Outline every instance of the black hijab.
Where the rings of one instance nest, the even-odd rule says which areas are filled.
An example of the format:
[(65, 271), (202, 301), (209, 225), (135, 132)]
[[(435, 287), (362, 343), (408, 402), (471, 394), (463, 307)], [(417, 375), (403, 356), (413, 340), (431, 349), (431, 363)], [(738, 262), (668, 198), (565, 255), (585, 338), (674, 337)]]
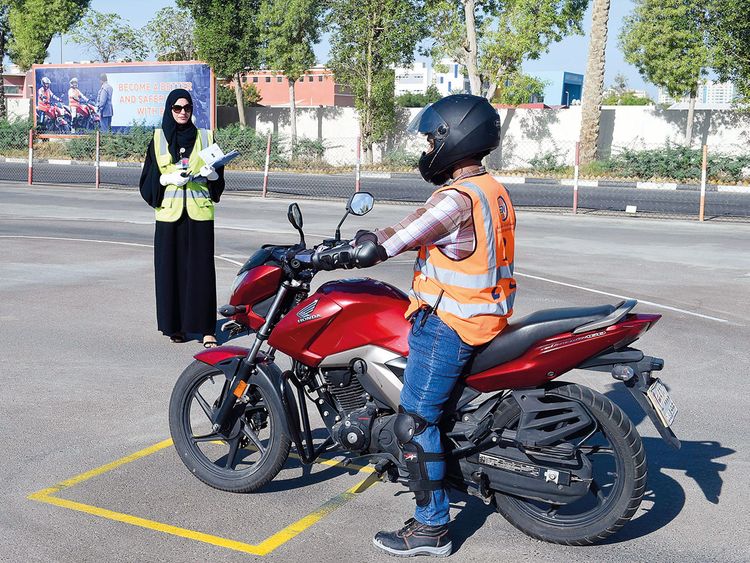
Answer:
[(172, 114), (171, 106), (176, 103), (178, 99), (185, 98), (192, 106), (193, 102), (190, 93), (184, 89), (175, 89), (168, 94), (162, 121), (162, 129), (169, 145), (169, 151), (175, 164), (179, 159), (179, 148), (185, 148), (184, 157), (187, 158), (191, 153), (196, 139), (197, 129), (192, 121), (192, 116), (188, 123), (181, 125), (176, 122)]

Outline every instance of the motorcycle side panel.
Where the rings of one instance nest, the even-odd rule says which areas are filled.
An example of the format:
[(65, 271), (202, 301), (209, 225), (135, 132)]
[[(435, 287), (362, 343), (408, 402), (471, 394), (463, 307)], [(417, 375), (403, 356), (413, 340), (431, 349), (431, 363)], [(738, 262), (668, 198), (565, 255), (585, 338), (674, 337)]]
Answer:
[(467, 385), (479, 391), (490, 392), (507, 389), (538, 387), (577, 367), (586, 360), (612, 347), (620, 348), (626, 346), (635, 340), (658, 319), (659, 315), (629, 315), (625, 320), (607, 328), (582, 334), (564, 333), (538, 342), (518, 358), (479, 373), (468, 376), (465, 381)]
[(409, 303), (406, 295), (395, 287), (380, 281), (365, 278), (332, 281), (323, 285), (313, 294), (299, 304), (278, 323), (271, 335), (269, 344), (292, 358), (315, 368), (325, 357), (348, 350), (369, 345), (386, 349), (402, 356), (408, 355), (408, 332), (411, 326), (403, 316)]
[(247, 312), (234, 315), (233, 319), (239, 323), (248, 326), (254, 330), (258, 330), (265, 322), (264, 318), (252, 310), (253, 306), (274, 296), (278, 289), (281, 281), (282, 269), (276, 266), (263, 265), (250, 269), (245, 278), (230, 298), (230, 305), (244, 305), (248, 307)]

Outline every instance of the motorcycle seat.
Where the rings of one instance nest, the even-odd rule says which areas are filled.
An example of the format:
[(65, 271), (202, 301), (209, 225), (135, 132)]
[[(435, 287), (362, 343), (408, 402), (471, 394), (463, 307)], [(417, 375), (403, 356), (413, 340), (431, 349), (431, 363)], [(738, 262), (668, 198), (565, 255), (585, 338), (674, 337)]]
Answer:
[[(467, 367), (466, 375), (473, 375), (520, 357), (536, 342), (559, 334), (573, 331), (591, 324), (591, 330), (615, 323), (635, 305), (624, 301), (616, 306), (608, 305), (592, 307), (562, 308), (540, 310), (509, 324), (498, 336), (478, 349)], [(611, 319), (615, 321), (610, 323), (597, 322)], [(621, 316), (619, 311), (624, 311)]]

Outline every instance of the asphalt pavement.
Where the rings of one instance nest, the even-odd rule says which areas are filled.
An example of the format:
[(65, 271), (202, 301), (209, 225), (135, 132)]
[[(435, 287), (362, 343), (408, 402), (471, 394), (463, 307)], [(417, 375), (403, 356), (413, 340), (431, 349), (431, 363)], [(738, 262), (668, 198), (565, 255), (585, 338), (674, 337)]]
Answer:
[[(602, 211), (623, 213), (628, 206), (636, 206), (639, 213), (691, 217), (698, 216), (700, 196), (697, 186), (682, 186), (678, 189), (646, 189), (616, 185), (594, 187), (584, 186), (579, 187), (579, 208), (583, 211)], [(329, 198), (349, 198), (354, 188), (354, 173), (329, 174), (299, 173), (271, 171), (268, 184), (269, 193), (277, 195)], [(425, 182), (416, 174), (375, 174), (365, 174), (361, 181), (361, 189), (369, 191), (379, 199), (396, 202), (422, 202), (428, 198), (434, 187)], [(527, 179), (527, 184), (506, 184), (515, 206), (542, 208), (573, 208), (573, 187), (542, 179)], [(35, 163), (34, 168), (34, 183), (42, 184), (94, 185), (96, 176), (92, 165)], [(750, 194), (721, 192), (712, 185), (706, 195), (706, 218), (740, 217), (750, 218)], [(107, 187), (133, 188), (139, 183), (140, 167), (105, 167), (101, 167), (101, 185)], [(230, 171), (226, 172), (227, 190), (260, 194), (263, 187), (263, 172)], [(21, 182), (27, 179), (27, 165), (23, 163), (6, 163), (0, 164), (0, 180)]]
[[(370, 539), (377, 530), (398, 528), (414, 508), (411, 496), (396, 484), (359, 485), (369, 474), (328, 461), (305, 468), (292, 458), (279, 476), (259, 494), (241, 495), (214, 491), (190, 475), (168, 442), (167, 407), (174, 380), (200, 349), (196, 342), (176, 345), (156, 332), (153, 290), (153, 213), (134, 190), (98, 190), (76, 187), (32, 187), (4, 182), (0, 187), (0, 319), (2, 407), (0, 473), (0, 561), (161, 561), (395, 561), (374, 551)], [(648, 354), (665, 358), (662, 376), (679, 408), (674, 428), (684, 447), (676, 452), (664, 444), (619, 383), (599, 372), (572, 372), (562, 377), (604, 391), (636, 421), (647, 451), (649, 468), (647, 496), (632, 522), (602, 545), (576, 548), (548, 544), (528, 538), (475, 498), (452, 495), (454, 561), (750, 561), (750, 530), (746, 524), (750, 462), (749, 412), (750, 322), (750, 225), (540, 213), (518, 212), (516, 264), (518, 283), (516, 318), (542, 308), (613, 303), (625, 296), (641, 300), (637, 310), (664, 316), (637, 344)], [(287, 200), (226, 193), (217, 209), (216, 245), (219, 304), (225, 302), (239, 264), (264, 243), (296, 242), (298, 236), (286, 221)], [(300, 200), (309, 243), (330, 235), (343, 212), (343, 202)], [(409, 211), (407, 206), (377, 203), (369, 216), (348, 218), (342, 233), (392, 224)], [(414, 255), (404, 255), (361, 273), (407, 288)], [(353, 274), (333, 272), (319, 277), (316, 283)]]

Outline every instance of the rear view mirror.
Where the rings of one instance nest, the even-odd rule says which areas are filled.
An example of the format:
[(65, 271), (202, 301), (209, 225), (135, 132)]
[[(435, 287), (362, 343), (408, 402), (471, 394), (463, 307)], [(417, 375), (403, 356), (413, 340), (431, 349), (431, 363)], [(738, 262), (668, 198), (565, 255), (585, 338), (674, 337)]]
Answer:
[(302, 229), (303, 224), (303, 220), (302, 216), (301, 211), (297, 203), (291, 203), (288, 209), (288, 219), (293, 226), (298, 230)]
[(303, 230), (302, 231), (303, 221), (302, 214), (298, 204), (297, 203), (293, 203), (289, 205), (287, 217), (290, 222), (300, 234), (300, 244), (305, 248), (305, 240)]
[(366, 214), (373, 208), (374, 202), (374, 197), (369, 192), (358, 192), (351, 197), (347, 205), (347, 211), (354, 215), (361, 216)]

